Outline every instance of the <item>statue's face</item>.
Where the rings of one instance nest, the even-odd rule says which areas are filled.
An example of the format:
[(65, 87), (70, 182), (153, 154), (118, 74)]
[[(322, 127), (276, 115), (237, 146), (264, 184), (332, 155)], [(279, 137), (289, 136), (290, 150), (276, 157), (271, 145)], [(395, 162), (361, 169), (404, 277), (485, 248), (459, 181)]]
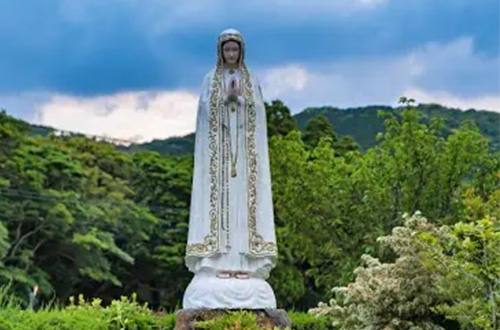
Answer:
[(228, 63), (229, 64), (235, 64), (238, 62), (240, 55), (240, 46), (238, 42), (234, 41), (228, 41), (223, 44), (222, 50), (224, 61)]

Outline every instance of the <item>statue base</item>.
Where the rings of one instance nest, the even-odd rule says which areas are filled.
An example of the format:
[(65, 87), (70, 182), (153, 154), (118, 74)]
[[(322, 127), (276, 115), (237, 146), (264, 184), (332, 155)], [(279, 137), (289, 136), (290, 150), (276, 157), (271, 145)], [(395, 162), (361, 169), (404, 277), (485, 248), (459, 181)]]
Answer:
[(276, 309), (276, 299), (272, 287), (262, 278), (251, 277), (246, 279), (230, 278), (225, 279), (216, 277), (213, 273), (200, 272), (195, 275), (185, 292), (183, 300), (183, 309)]
[[(176, 312), (176, 325), (174, 330), (197, 330), (196, 322), (212, 320), (223, 316), (229, 313), (232, 310), (224, 309), (184, 309)], [(273, 329), (276, 327), (280, 329), (284, 329), (288, 328), (291, 329), (292, 323), (286, 311), (281, 309), (253, 309), (248, 311), (256, 314), (258, 326), (263, 329)]]

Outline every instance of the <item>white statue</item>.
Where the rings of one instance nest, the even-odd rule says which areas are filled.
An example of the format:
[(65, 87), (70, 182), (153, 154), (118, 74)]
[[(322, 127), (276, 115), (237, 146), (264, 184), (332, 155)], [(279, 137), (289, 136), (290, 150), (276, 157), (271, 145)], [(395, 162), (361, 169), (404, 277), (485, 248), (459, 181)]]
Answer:
[(233, 29), (227, 29), (220, 34), (217, 47), (217, 63), (215, 69), (206, 75), (199, 101), (196, 129), (194, 173), (189, 226), (188, 244), (186, 250), (186, 265), (195, 275), (184, 295), (183, 305), (185, 309), (206, 308), (215, 309), (222, 308), (245, 309), (277, 308), (273, 290), (266, 280), (277, 259), (277, 251), (274, 224), (267, 138), (266, 115), (261, 89), (255, 77), (251, 75), (244, 62), (245, 46), (241, 33)]

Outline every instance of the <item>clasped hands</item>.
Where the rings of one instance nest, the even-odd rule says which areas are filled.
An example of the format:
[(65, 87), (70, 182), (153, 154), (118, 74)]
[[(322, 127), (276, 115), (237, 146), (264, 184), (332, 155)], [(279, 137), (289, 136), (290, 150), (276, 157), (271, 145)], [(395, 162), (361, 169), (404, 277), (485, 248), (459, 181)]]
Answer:
[(243, 103), (244, 98), (242, 96), (242, 92), (240, 87), (238, 83), (237, 84), (235, 80), (232, 80), (229, 87), (226, 99), (225, 101), (226, 105), (231, 104), (231, 103), (239, 105)]

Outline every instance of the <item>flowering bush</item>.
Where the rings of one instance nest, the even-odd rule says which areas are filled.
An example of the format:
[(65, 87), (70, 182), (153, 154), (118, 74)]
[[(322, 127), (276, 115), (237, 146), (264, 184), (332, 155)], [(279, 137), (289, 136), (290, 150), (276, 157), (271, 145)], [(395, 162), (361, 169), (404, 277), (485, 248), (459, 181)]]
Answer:
[(429, 223), (418, 211), (413, 217), (405, 216), (405, 226), (393, 228), (392, 234), (378, 239), (381, 244), (392, 249), (397, 256), (393, 263), (383, 263), (367, 254), (362, 257), (364, 265), (355, 270), (356, 281), (344, 287), (337, 287), (333, 289), (335, 297), (328, 304), (320, 303), (318, 307), (309, 311), (315, 315), (327, 315), (333, 319), (333, 323), (343, 329), (362, 329), (366, 330), (385, 329), (431, 330), (443, 328), (444, 318), (458, 322), (463, 329), (497, 329), (499, 316), (500, 289), (500, 223), (495, 219), (489, 218), (469, 223), (457, 223), (452, 227), (444, 226), (438, 227)]

